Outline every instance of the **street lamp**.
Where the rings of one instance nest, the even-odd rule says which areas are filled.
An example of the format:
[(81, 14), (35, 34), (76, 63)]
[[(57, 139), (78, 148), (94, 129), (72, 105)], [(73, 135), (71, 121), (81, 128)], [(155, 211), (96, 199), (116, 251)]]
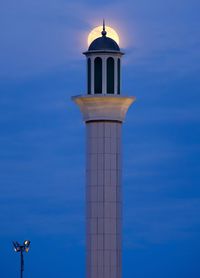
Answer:
[(30, 247), (30, 241), (28, 240), (26, 240), (22, 243), (24, 244), (21, 244), (16, 241), (14, 242), (13, 240), (14, 251), (16, 252), (20, 252), (20, 258), (21, 262), (20, 266), (21, 264), (20, 273), (20, 278), (23, 278), (24, 264), (24, 259), (23, 254), (24, 250), (26, 252), (28, 252)]

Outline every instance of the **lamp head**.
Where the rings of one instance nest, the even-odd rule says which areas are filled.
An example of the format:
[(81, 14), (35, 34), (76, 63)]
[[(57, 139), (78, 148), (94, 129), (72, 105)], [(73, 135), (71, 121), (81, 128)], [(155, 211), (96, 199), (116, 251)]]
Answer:
[(24, 246), (28, 246), (27, 247), (30, 245), (30, 241), (29, 240), (25, 240), (24, 242)]
[(30, 241), (29, 240), (25, 240), (24, 243), (24, 249), (27, 253), (29, 251), (30, 245)]
[(15, 242), (13, 241), (14, 250), (15, 252), (19, 252), (21, 250), (20, 245), (16, 240)]

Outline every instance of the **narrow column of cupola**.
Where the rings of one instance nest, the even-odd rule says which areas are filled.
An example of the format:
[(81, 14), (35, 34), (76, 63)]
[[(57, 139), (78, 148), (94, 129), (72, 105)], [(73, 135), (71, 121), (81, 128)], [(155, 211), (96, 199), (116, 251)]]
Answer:
[(120, 76), (118, 76), (119, 72), (118, 71), (118, 59), (120, 58), (116, 57), (115, 56), (114, 63), (114, 73), (115, 71), (114, 80), (115, 78), (114, 85), (114, 93), (116, 94), (120, 94), (120, 90), (118, 90), (119, 85), (118, 84)]
[(91, 59), (91, 94), (94, 94), (94, 58), (92, 55), (90, 59)]
[(102, 81), (102, 94), (106, 94), (107, 92), (107, 57), (104, 55), (102, 58), (103, 63), (102, 68), (102, 78), (103, 76)]

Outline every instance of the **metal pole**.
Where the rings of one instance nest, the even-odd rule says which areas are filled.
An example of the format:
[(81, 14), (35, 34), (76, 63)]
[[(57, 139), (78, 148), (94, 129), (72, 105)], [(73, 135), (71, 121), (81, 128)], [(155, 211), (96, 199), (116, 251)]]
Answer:
[(20, 253), (21, 261), (21, 265), (20, 278), (23, 278), (24, 264), (23, 250), (21, 250)]

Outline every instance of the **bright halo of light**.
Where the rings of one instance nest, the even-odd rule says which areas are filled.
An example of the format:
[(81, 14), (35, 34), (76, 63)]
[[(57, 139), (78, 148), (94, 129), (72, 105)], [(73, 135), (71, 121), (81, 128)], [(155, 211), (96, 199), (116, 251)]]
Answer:
[[(102, 36), (101, 34), (102, 30), (102, 26), (99, 26), (95, 28), (89, 33), (88, 38), (88, 46), (97, 38)], [(119, 37), (116, 31), (112, 28), (108, 26), (106, 26), (105, 29), (107, 33), (107, 35), (106, 36), (112, 39), (119, 45)]]

